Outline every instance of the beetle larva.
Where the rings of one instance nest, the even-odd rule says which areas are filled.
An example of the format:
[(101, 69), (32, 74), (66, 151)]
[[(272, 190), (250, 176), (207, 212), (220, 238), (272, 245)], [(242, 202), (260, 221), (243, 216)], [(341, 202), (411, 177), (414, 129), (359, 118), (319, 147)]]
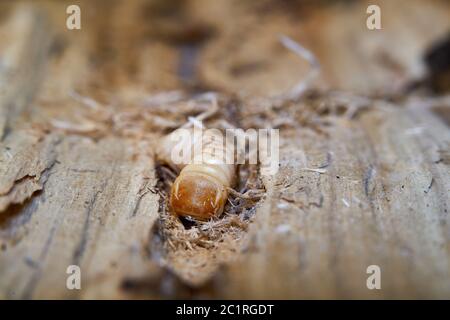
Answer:
[[(228, 191), (234, 183), (236, 172), (236, 167), (230, 159), (234, 159), (234, 147), (228, 148), (229, 143), (224, 144), (223, 135), (217, 130), (207, 130), (200, 139), (196, 139), (194, 135), (189, 147), (194, 150), (201, 146), (199, 157), (194, 156), (183, 164), (175, 164), (171, 159), (172, 152), (175, 147), (176, 136), (183, 130), (187, 130), (185, 126), (174, 131), (165, 138), (158, 150), (158, 157), (176, 169), (181, 171), (171, 188), (170, 205), (175, 214), (182, 216), (190, 216), (203, 220), (219, 216), (223, 212), (225, 203), (228, 197)], [(314, 55), (295, 41), (285, 36), (281, 36), (280, 41), (284, 46), (309, 62), (313, 68), (311, 73), (286, 94), (281, 95), (281, 100), (298, 100), (308, 87), (310, 82), (317, 77), (320, 67)], [(218, 109), (216, 97), (213, 93), (206, 96), (212, 101), (212, 108), (195, 118), (191, 118), (193, 123), (204, 120), (216, 113)]]
[[(234, 183), (236, 172), (236, 165), (227, 163), (226, 159), (234, 159), (234, 148), (227, 147), (230, 143), (224, 143), (224, 135), (218, 130), (202, 130), (200, 137), (194, 133), (195, 129), (185, 129), (177, 129), (165, 138), (158, 152), (160, 158), (176, 169), (181, 170), (171, 189), (170, 200), (170, 206), (174, 213), (180, 216), (190, 216), (200, 220), (206, 220), (212, 217), (217, 217), (222, 214), (228, 195), (228, 190)], [(180, 135), (182, 130), (186, 133), (190, 133), (193, 139), (189, 139), (190, 147), (192, 156), (183, 163), (174, 163), (171, 159), (173, 150), (176, 146), (177, 135)]]

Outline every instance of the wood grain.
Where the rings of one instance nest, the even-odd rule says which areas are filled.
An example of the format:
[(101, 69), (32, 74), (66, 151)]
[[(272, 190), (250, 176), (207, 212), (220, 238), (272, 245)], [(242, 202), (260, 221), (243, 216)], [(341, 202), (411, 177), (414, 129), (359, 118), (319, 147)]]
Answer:
[[(253, 3), (237, 1), (147, 1), (74, 1), (81, 5), (83, 17), (82, 31), (65, 30), (66, 1), (1, 2), (0, 27), (0, 299), (177, 298), (450, 298), (450, 169), (448, 159), (450, 142), (448, 97), (393, 96), (412, 79), (422, 75), (421, 55), (424, 49), (450, 28), (448, 3), (441, 1), (409, 1), (405, 11), (405, 1), (377, 1), (385, 11), (383, 31), (372, 33), (365, 29), (365, 2), (314, 5), (291, 1), (285, 7), (272, 0)], [(164, 131), (151, 127), (141, 136), (119, 130), (110, 123), (122, 111), (139, 105), (153, 94), (175, 90), (194, 92), (212, 90), (240, 101), (234, 120), (241, 124), (250, 119), (249, 98), (281, 93), (304, 76), (310, 67), (278, 44), (278, 33), (285, 33), (312, 50), (321, 62), (322, 73), (317, 85), (328, 102), (331, 88), (369, 96), (367, 105), (351, 119), (342, 115), (331, 118), (323, 133), (298, 123), (280, 128), (280, 168), (276, 176), (261, 176), (267, 193), (258, 205), (247, 230), (240, 231), (238, 239), (211, 249), (167, 248), (160, 218), (162, 201), (153, 149)], [(93, 109), (80, 100), (77, 94), (94, 100), (110, 113), (97, 124), (101, 130), (88, 133), (54, 127), (55, 120), (79, 124)], [(375, 264), (382, 268), (382, 290), (367, 290), (367, 266)], [(67, 266), (80, 265), (82, 272), (82, 290), (66, 289)], [(306, 102), (301, 101), (294, 106), (300, 113)]]

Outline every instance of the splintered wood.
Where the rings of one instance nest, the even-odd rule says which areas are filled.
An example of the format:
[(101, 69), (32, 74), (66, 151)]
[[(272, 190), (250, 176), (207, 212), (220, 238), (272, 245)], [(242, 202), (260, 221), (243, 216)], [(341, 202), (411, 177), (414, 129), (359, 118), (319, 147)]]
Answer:
[[(83, 16), (82, 30), (69, 31), (65, 26), (67, 1), (15, 1), (0, 3), (0, 299), (41, 298), (156, 298), (450, 298), (450, 163), (449, 96), (438, 96), (425, 88), (406, 91), (411, 82), (420, 82), (425, 73), (421, 58), (428, 47), (450, 29), (450, 5), (443, 1), (372, 1), (383, 9), (383, 32), (365, 30), (366, 2), (342, 1), (338, 3), (266, 0), (255, 2), (220, 0), (163, 1), (79, 1)], [(158, 149), (165, 136), (188, 123), (194, 124), (201, 120), (207, 128), (280, 129), (279, 168), (275, 175), (265, 174), (258, 165), (239, 165), (235, 186), (229, 189), (222, 216), (206, 221), (173, 216), (169, 203), (170, 188), (179, 172), (159, 161)], [(383, 284), (380, 290), (367, 289), (368, 266), (380, 266)], [(81, 267), (81, 291), (67, 288), (68, 266)], [(218, 109), (211, 113), (211, 96), (217, 99)], [(287, 35), (302, 45), (290, 41), (279, 34)]]

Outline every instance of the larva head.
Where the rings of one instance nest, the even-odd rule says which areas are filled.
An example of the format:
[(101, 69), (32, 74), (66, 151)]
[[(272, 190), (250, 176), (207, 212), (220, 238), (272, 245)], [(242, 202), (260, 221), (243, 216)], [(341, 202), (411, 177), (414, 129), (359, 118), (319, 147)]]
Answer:
[(228, 194), (226, 187), (218, 180), (208, 175), (196, 172), (188, 172), (178, 176), (173, 185), (171, 190), (170, 203), (171, 207), (175, 214), (182, 216), (191, 216), (200, 220), (206, 220), (214, 216), (218, 216), (222, 213)]

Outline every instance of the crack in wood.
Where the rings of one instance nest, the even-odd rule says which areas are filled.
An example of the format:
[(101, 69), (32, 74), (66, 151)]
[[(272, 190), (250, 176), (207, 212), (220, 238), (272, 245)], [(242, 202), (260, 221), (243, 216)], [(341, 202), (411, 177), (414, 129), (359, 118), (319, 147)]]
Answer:
[(81, 233), (81, 237), (79, 242), (74, 251), (72, 257), (72, 264), (79, 265), (85, 251), (86, 246), (88, 239), (87, 240), (91, 219), (91, 214), (93, 210), (95, 204), (99, 195), (99, 194), (103, 193), (107, 185), (110, 178), (109, 176), (101, 185), (98, 191), (96, 191), (88, 202), (85, 213), (85, 219)]
[(372, 179), (374, 176), (376, 172), (375, 168), (371, 165), (370, 164), (366, 171), (363, 178), (364, 192), (367, 197), (370, 198), (370, 195), (369, 195), (371, 191), (369, 190)]

